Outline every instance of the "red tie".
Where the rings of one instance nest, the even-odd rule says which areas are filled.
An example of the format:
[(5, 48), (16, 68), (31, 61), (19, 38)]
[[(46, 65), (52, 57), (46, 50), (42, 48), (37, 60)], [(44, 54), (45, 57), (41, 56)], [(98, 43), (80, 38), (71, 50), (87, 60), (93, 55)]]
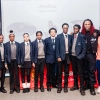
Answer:
[(78, 37), (76, 36), (78, 35), (74, 34), (74, 38)]

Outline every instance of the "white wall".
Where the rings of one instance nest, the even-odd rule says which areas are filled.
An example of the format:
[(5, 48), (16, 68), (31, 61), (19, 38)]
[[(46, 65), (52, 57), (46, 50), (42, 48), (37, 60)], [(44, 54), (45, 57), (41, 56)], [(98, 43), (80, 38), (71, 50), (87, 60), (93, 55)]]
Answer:
[(5, 42), (8, 41), (9, 30), (14, 30), (14, 32), (16, 36), (16, 40), (20, 42), (23, 41), (23, 37), (22, 36), (24, 32), (28, 32), (32, 41), (35, 39), (35, 32), (39, 30), (40, 30), (44, 33), (43, 38), (49, 36), (48, 31), (49, 27), (53, 27), (57, 28), (59, 34), (60, 32), (61, 34), (62, 30), (61, 25), (66, 22), (67, 23), (70, 25), (69, 32), (73, 30), (72, 29), (73, 25), (77, 23), (81, 25), (84, 19), (88, 18), (92, 20), (94, 24), (95, 28), (99, 29), (99, 18), (100, 20), (99, 11), (99, 0), (2, 0), (2, 33), (4, 34), (5, 38)]

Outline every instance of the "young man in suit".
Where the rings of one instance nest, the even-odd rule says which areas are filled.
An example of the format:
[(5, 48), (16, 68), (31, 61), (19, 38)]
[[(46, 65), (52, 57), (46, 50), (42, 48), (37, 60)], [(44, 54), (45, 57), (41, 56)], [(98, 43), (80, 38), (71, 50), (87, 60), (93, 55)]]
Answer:
[(47, 72), (47, 91), (51, 91), (51, 86), (56, 87), (57, 81), (57, 77), (56, 79), (57, 75), (57, 65), (56, 54), (55, 50), (56, 46), (56, 36), (57, 30), (54, 28), (53, 28), (49, 29), (49, 31), (50, 37), (49, 37), (45, 39), (46, 53), (46, 58), (45, 56), (46, 60)]
[(1, 78), (0, 76), (1, 84), (0, 92), (1, 91), (3, 93), (7, 93), (7, 92), (4, 88), (5, 74), (6, 70), (5, 65), (5, 55), (4, 57), (5, 53), (5, 44), (3, 43), (4, 39), (4, 37), (1, 33), (0, 35), (0, 68), (1, 76), (0, 74)]
[(85, 36), (80, 33), (81, 26), (77, 24), (73, 26), (74, 30), (74, 34), (72, 36), (72, 41), (71, 56), (72, 66), (73, 70), (74, 82), (74, 86), (70, 89), (71, 91), (78, 90), (79, 89), (78, 84), (78, 74), (79, 72), (80, 82), (80, 92), (83, 97), (85, 94), (83, 87), (84, 86), (84, 82), (83, 67), (82, 60), (85, 56), (86, 52), (86, 46), (85, 42), (86, 42)]
[(68, 87), (68, 83), (69, 69), (70, 59), (70, 55), (71, 41), (71, 35), (68, 34), (68, 30), (69, 26), (67, 23), (64, 23), (62, 26), (63, 32), (57, 36), (57, 41), (56, 52), (56, 56), (58, 63), (58, 86), (57, 93), (61, 93), (62, 87), (62, 69), (64, 64), (64, 74), (65, 72), (64, 81), (64, 92), (67, 93), (68, 92), (68, 88), (66, 87)]
[(44, 81), (44, 71), (45, 57), (45, 43), (43, 39), (42, 41), (42, 35), (43, 35), (41, 31), (37, 31), (36, 34), (36, 39), (37, 40), (33, 41), (33, 52), (32, 50), (33, 54), (33, 65), (35, 68), (35, 73), (34, 82), (35, 80), (34, 87), (34, 92), (38, 92), (38, 76), (40, 73), (40, 88), (41, 92), (44, 92), (43, 79)]
[(19, 43), (15, 41), (15, 36), (12, 30), (11, 29), (9, 36), (9, 40), (11, 41), (6, 42), (5, 45), (5, 56), (6, 58), (5, 63), (5, 67), (9, 69), (10, 77), (10, 94), (14, 94), (13, 93), (15, 89), (18, 94), (20, 91), (19, 78), (18, 67), (20, 63), (20, 52)]

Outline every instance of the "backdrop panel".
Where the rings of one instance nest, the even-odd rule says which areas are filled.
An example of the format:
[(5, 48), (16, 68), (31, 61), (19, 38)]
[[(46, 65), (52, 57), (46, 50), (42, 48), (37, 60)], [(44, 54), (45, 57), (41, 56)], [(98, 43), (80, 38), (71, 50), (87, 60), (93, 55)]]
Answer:
[[(43, 38), (45, 38), (49, 36), (48, 29), (52, 27), (54, 27), (56, 28), (58, 32), (57, 32), (58, 34), (62, 32), (62, 30), (61, 25), (66, 22), (67, 23), (70, 25), (68, 34), (69, 33), (73, 30), (73, 25), (76, 24), (76, 23), (81, 25), (84, 19), (88, 18), (92, 20), (94, 24), (95, 28), (99, 29), (99, 18), (100, 20), (99, 11), (99, 0), (1, 0), (2, 6), (2, 33), (3, 33), (5, 38), (5, 42), (9, 41), (8, 40), (9, 30), (13, 30), (15, 34), (16, 38), (16, 41), (21, 42), (23, 41), (23, 33), (24, 33), (28, 32), (30, 36), (31, 41), (33, 41), (35, 38), (35, 32), (39, 30), (41, 30), (43, 33)], [(73, 84), (73, 74), (71, 66), (70, 65), (69, 82), (69, 86), (70, 88)], [(33, 88), (34, 84), (34, 69), (32, 69), (31, 78), (31, 88)], [(44, 82), (45, 88), (46, 86), (46, 66), (45, 69)], [(64, 78), (64, 73), (62, 73), (63, 75)], [(21, 76), (20, 79), (21, 80)], [(21, 85), (21, 81), (20, 82)], [(22, 89), (22, 86), (21, 87)]]

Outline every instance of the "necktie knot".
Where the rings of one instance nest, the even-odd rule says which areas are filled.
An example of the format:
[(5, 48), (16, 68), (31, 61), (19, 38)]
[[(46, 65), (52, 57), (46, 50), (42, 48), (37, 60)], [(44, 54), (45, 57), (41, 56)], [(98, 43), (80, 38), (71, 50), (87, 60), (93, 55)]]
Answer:
[(38, 41), (41, 42), (41, 40)]
[(67, 38), (67, 35), (64, 36)]
[(13, 42), (11, 42), (11, 45), (13, 45)]
[(29, 43), (26, 44), (29, 45)]

